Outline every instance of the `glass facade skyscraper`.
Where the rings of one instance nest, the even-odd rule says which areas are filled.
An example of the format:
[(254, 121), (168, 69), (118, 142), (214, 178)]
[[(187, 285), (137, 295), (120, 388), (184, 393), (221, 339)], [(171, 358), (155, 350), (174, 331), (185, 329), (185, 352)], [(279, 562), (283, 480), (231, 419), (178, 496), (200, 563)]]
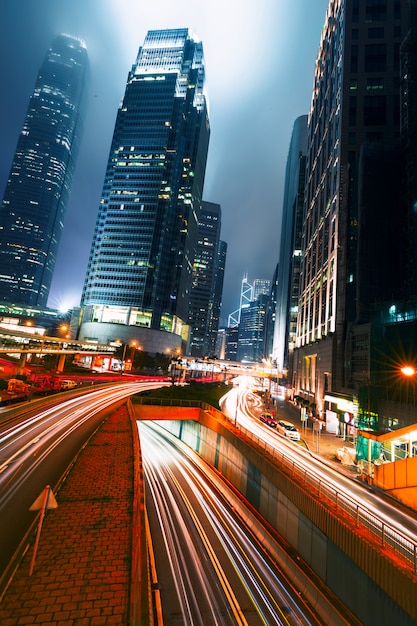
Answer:
[(204, 91), (205, 73), (202, 43), (196, 40), (188, 29), (149, 31), (128, 76), (124, 97), (118, 110), (82, 297), (83, 318), (81, 328), (81, 337), (107, 340), (119, 336), (122, 325), (126, 336), (141, 328), (170, 332), (182, 336), (186, 342), (188, 335), (188, 317), (191, 282), (209, 139), (209, 124)]
[(218, 329), (225, 261), (224, 244), (220, 247), (221, 213), (221, 208), (219, 204), (203, 201), (199, 223), (197, 243), (195, 254), (189, 316), (191, 330), (191, 355), (196, 357), (213, 356), (215, 352), (216, 338)]
[(28, 107), (22, 131), (20, 135), (0, 211), (0, 301), (22, 305), (42, 307), (46, 306), (72, 183), (83, 130), (83, 119), (87, 103), (89, 80), (89, 62), (85, 44), (79, 39), (66, 35), (59, 35), (53, 42), (40, 69)]

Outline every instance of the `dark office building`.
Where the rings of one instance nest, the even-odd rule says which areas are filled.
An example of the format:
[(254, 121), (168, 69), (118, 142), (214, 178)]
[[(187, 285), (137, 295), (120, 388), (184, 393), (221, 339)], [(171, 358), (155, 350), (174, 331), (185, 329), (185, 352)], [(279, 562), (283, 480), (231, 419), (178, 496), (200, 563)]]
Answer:
[(195, 252), (189, 315), (189, 321), (191, 329), (190, 355), (198, 357), (211, 356), (215, 354), (216, 337), (218, 328), (224, 270), (224, 260), (223, 255), (219, 256), (221, 221), (221, 208), (219, 204), (203, 201), (199, 220), (197, 241)]
[(417, 296), (417, 0), (410, 0), (410, 28), (401, 46), (400, 54), (401, 62), (401, 127), (404, 152), (405, 172), (405, 188), (407, 203), (407, 241), (408, 259), (406, 271), (407, 283), (407, 290)]
[(254, 363), (261, 362), (265, 355), (265, 334), (270, 296), (261, 294), (257, 299), (253, 301), (246, 307), (242, 309), (241, 314), (238, 332), (238, 338), (237, 361)]
[(82, 297), (83, 319), (81, 337), (103, 341), (116, 338), (138, 340), (144, 349), (161, 352), (176, 346), (175, 337), (185, 346), (189, 340), (189, 302), (209, 138), (209, 126), (204, 89), (205, 73), (202, 43), (193, 38), (188, 29), (149, 31), (128, 76), (124, 98), (118, 110)]
[(80, 39), (61, 34), (53, 42), (40, 69), (28, 107), (23, 127), (20, 135), (0, 211), (0, 301), (29, 306), (46, 307), (55, 264), (81, 140), (89, 83), (89, 64), (86, 47)]
[(304, 115), (296, 119), (293, 128), (286, 166), (281, 228), (280, 252), (276, 278), (277, 284), (276, 306), (272, 358), (285, 379), (289, 363), (289, 356), (293, 354), (295, 343), (297, 322), (300, 268), (302, 257), (302, 235), (304, 206), (305, 170), (306, 165), (308, 117)]
[(402, 189), (404, 183), (400, 137), (401, 69), (401, 45), (408, 33), (410, 22), (408, 0), (330, 0), (316, 60), (312, 100), (308, 122), (308, 143), (297, 328), (293, 370), (294, 391), (316, 406), (319, 414), (325, 416), (326, 410), (337, 410), (338, 404), (332, 392), (345, 395), (345, 414), (351, 417), (355, 411), (354, 400), (359, 388), (370, 378), (370, 323), (375, 303), (405, 296), (407, 253), (406, 209)]
[(238, 343), (239, 329), (236, 325), (235, 327), (229, 327), (225, 329), (225, 352), (224, 359), (230, 361), (236, 362), (238, 359)]
[(265, 334), (264, 357), (275, 364), (277, 363), (273, 356), (273, 348), (276, 318), (278, 283), (278, 278), (279, 264), (277, 264), (271, 281), (265, 326)]
[(220, 358), (218, 349), (217, 348), (217, 336), (219, 329), (223, 290), (224, 276), (226, 264), (227, 252), (227, 243), (220, 239), (218, 247), (214, 281), (214, 289), (212, 313), (210, 323), (210, 331), (211, 343), (209, 347), (209, 353), (218, 356)]

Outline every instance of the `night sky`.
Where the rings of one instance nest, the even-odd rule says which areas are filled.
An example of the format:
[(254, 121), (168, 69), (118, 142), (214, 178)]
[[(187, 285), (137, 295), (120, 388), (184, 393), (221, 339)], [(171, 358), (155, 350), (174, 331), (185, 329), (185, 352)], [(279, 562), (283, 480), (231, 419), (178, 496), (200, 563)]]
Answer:
[(240, 286), (244, 273), (250, 282), (257, 278), (271, 278), (279, 256), (280, 227), (286, 159), (294, 120), (309, 111), (315, 60), (329, 0), (3, 0), (0, 12), (0, 62), (1, 82), (0, 111), (0, 201), (3, 196), (16, 145), (36, 78), (44, 57), (54, 37), (62, 32), (85, 39), (92, 71), (92, 89), (83, 140), (48, 305), (54, 308), (72, 307), (79, 304), (118, 105), (123, 96), (128, 72), (149, 29), (189, 27), (204, 43), (211, 136), (203, 199), (222, 205), (222, 238), (228, 245), (222, 312), (222, 323), (239, 306)]

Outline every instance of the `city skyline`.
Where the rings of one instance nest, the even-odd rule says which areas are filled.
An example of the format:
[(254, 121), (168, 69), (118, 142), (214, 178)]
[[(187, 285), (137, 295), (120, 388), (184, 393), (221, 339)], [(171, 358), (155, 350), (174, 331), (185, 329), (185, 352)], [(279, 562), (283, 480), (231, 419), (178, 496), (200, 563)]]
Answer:
[[(60, 32), (67, 32), (85, 39), (92, 65), (93, 84), (83, 144), (51, 292), (50, 306), (59, 307), (66, 297), (69, 306), (79, 303), (105, 170), (105, 163), (118, 104), (123, 94), (123, 85), (137, 49), (149, 29), (161, 27), (190, 27), (204, 43), (210, 104), (211, 136), (206, 181), (203, 197), (206, 201), (221, 203), (223, 210), (222, 237), (228, 244), (222, 315), (223, 322), (237, 305), (242, 272), (247, 271), (254, 277), (271, 278), (278, 258), (280, 219), (285, 163), (294, 119), (299, 114), (307, 113), (310, 104), (315, 62), (327, 1), (321, 1), (312, 8), (300, 0), (288, 8), (286, 2), (277, 3), (265, 0), (253, 10), (249, 2), (245, 11), (238, 10), (241, 4), (231, 3), (227, 12), (215, 1), (209, 8), (180, 2), (168, 10), (161, 11), (161, 3), (139, 8), (128, 2), (121, 5), (110, 1), (106, 3), (91, 2), (86, 12), (76, 2), (69, 7), (62, 3), (45, 2), (41, 11), (26, 0), (19, 4), (19, 11), (24, 10), (28, 19), (21, 25), (18, 11), (12, 6), (6, 7), (1, 27), (2, 56), (9, 61), (2, 66), (2, 83), (6, 86), (1, 105), (1, 132), (3, 148), (1, 157), (0, 190), (2, 194), (24, 114), (40, 61), (54, 36)], [(230, 68), (221, 53), (228, 48)], [(236, 146), (231, 159), (225, 149)], [(11, 98), (11, 84), (16, 87), (15, 96)], [(247, 267), (242, 268), (241, 259), (244, 254)], [(223, 37), (224, 45), (218, 46), (219, 37)]]

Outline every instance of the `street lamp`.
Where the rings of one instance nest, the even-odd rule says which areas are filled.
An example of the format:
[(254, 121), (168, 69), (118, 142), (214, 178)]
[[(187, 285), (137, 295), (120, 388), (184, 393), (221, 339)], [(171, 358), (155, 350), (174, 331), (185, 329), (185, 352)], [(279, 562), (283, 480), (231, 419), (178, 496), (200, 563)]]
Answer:
[(122, 354), (121, 365), (120, 373), (122, 376), (125, 370), (125, 360), (127, 349), (128, 347), (136, 349), (138, 346), (138, 342), (135, 340), (131, 340), (130, 344), (126, 343), (124, 343), (123, 352)]
[(405, 378), (407, 383), (407, 400), (406, 404), (409, 405), (409, 384), (411, 380), (413, 383), (413, 412), (415, 409), (415, 390), (416, 392), (415, 380), (417, 372), (416, 368), (413, 365), (407, 364), (400, 368), (401, 372)]
[(169, 355), (170, 359), (168, 370), (172, 371), (171, 372), (171, 376), (173, 386), (175, 384), (176, 370), (176, 364), (179, 357), (181, 353), (181, 349), (179, 348), (173, 349), (175, 348), (167, 348), (167, 350), (166, 350)]
[(65, 338), (68, 338), (67, 331), (68, 333), (69, 328), (68, 324), (64, 324), (66, 323), (59, 325), (59, 331), (63, 334)]
[(408, 365), (401, 367), (401, 371), (405, 376), (410, 378), (416, 374), (416, 371), (414, 367), (409, 365)]

